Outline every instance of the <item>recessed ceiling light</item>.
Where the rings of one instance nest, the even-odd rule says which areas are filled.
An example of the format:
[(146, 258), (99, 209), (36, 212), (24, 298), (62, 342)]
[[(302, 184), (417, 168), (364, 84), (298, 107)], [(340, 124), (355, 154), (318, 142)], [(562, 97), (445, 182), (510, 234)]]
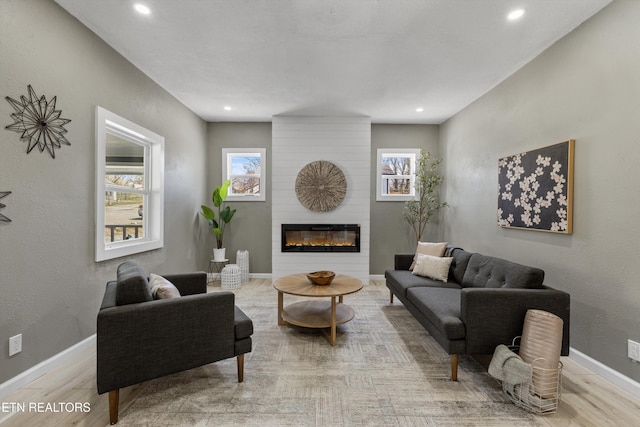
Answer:
[(512, 21), (516, 20), (520, 18), (525, 14), (525, 10), (523, 9), (518, 9), (514, 10), (507, 15), (507, 19)]
[(225, 109), (223, 110), (230, 111), (232, 110), (232, 107), (230, 106), (224, 106), (223, 108)]
[(416, 108), (416, 112), (422, 112), (425, 110), (421, 107), (417, 107), (419, 108)]
[(150, 14), (151, 12), (150, 8), (149, 7), (145, 5), (140, 3), (136, 3), (134, 6), (135, 10), (140, 13), (146, 15)]

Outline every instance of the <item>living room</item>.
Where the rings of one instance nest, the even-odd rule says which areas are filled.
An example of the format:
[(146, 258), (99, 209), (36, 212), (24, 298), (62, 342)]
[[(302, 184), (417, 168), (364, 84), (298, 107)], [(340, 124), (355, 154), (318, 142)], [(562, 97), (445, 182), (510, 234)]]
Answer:
[[(414, 241), (402, 219), (402, 204), (375, 201), (375, 153), (378, 148), (423, 148), (444, 159), (440, 169), (444, 178), (441, 196), (449, 204), (422, 238), (429, 241), (446, 241), (464, 248), (544, 269), (546, 283), (571, 294), (571, 358), (637, 396), (640, 366), (627, 357), (627, 340), (640, 341), (637, 313), (640, 308), (640, 293), (636, 281), (640, 268), (633, 253), (640, 201), (631, 186), (639, 179), (637, 167), (639, 124), (634, 115), (640, 105), (639, 3), (633, 0), (615, 0), (459, 112), (439, 124), (372, 123), (370, 129), (369, 274), (374, 281), (393, 265), (394, 253), (414, 251)], [(108, 280), (112, 280), (122, 259), (94, 262), (95, 147), (95, 106), (103, 106), (165, 137), (164, 248), (132, 256), (151, 272), (165, 273), (206, 270), (214, 241), (197, 212), (219, 182), (223, 147), (263, 147), (272, 158), (273, 122), (207, 122), (195, 114), (52, 0), (2, 1), (0, 6), (1, 95), (19, 99), (31, 84), (38, 95), (55, 96), (63, 117), (72, 120), (66, 126), (69, 145), (56, 150), (56, 158), (37, 150), (25, 155), (26, 147), (14, 131), (0, 131), (0, 191), (9, 191), (0, 213), (12, 220), (0, 223), (0, 256), (3, 297), (0, 303), (0, 341), (22, 333), (22, 352), (9, 358), (6, 343), (1, 357), (0, 383), (8, 390), (53, 357), (75, 349), (96, 334), (96, 315)], [(498, 158), (569, 139), (576, 139), (573, 233), (569, 235), (502, 229), (496, 224), (496, 184)], [(266, 201), (236, 204), (238, 211), (231, 225), (227, 251), (250, 250), (252, 274), (262, 280), (272, 275), (274, 188), (269, 188)], [(6, 127), (14, 110), (8, 102), (0, 103), (0, 114)], [(271, 183), (273, 168), (267, 168), (267, 183)]]

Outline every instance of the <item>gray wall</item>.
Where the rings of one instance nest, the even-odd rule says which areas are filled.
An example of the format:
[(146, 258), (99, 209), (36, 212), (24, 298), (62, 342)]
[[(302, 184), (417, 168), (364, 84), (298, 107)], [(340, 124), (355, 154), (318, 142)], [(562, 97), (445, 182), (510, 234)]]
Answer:
[[(640, 366), (627, 359), (627, 339), (640, 340), (638, 317), (640, 302), (638, 247), (640, 204), (637, 187), (640, 180), (638, 161), (640, 157), (640, 42), (640, 2), (633, 0), (617, 0), (494, 89), (441, 126), (441, 152), (446, 161), (445, 198), (452, 205), (446, 216), (445, 237), (466, 249), (499, 256), (545, 269), (547, 284), (569, 292), (572, 298), (571, 346), (636, 381), (640, 380)], [(565, 235), (499, 228), (496, 224), (497, 194), (497, 161), (501, 157), (571, 139), (576, 139), (573, 234)]]
[[(7, 205), (1, 212), (14, 221), (0, 225), (0, 384), (95, 333), (96, 316), (107, 280), (115, 278), (115, 269), (123, 259), (94, 263), (94, 143), (95, 106), (100, 105), (165, 137), (165, 245), (163, 249), (134, 256), (151, 272), (163, 273), (194, 270), (199, 267), (198, 256), (201, 236), (198, 232), (196, 212), (206, 194), (206, 124), (50, 0), (1, 0), (0, 9), (0, 95), (16, 98), (27, 93), (27, 85), (31, 84), (39, 95), (57, 96), (56, 108), (62, 110), (62, 117), (73, 120), (66, 126), (71, 144), (56, 151), (56, 158), (36, 150), (26, 155), (26, 144), (19, 140), (19, 134), (3, 129), (11, 122), (12, 106), (0, 98), (0, 191), (13, 191), (1, 202)], [(23, 333), (23, 352), (8, 358), (8, 337)]]
[[(404, 220), (402, 214), (405, 202), (376, 201), (377, 148), (423, 148), (431, 152), (433, 158), (440, 157), (438, 144), (439, 132), (439, 126), (433, 125), (407, 125), (373, 124), (371, 135), (372, 142), (371, 165), (371, 207), (370, 211), (371, 223), (370, 268), (371, 274), (383, 274), (385, 269), (393, 268), (394, 253), (411, 253), (415, 251), (415, 239), (414, 234), (410, 227)], [(437, 241), (440, 237), (438, 221), (435, 217), (427, 227), (423, 237), (423, 241)]]
[[(231, 262), (235, 262), (236, 250), (249, 250), (250, 273), (271, 273), (271, 202), (272, 198), (271, 181), (271, 123), (208, 123), (207, 180), (207, 196), (204, 202), (212, 208), (211, 195), (216, 186), (220, 185), (222, 181), (222, 148), (266, 148), (267, 180), (268, 185), (265, 202), (228, 202), (229, 207), (237, 209), (236, 214), (225, 230), (224, 244), (227, 249), (226, 253)], [(206, 237), (206, 243), (203, 252), (205, 256), (201, 261), (202, 268), (206, 268), (211, 257), (212, 250), (215, 246), (215, 240), (205, 219), (200, 217), (200, 225), (202, 232)]]

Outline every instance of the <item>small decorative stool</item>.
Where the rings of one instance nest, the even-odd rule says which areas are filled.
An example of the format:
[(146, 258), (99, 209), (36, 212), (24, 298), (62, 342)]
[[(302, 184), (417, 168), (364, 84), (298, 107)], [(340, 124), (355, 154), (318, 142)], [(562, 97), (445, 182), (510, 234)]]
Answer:
[(248, 250), (238, 250), (236, 256), (236, 264), (240, 267), (241, 273), (241, 283), (245, 283), (249, 281), (249, 254)]
[(227, 265), (229, 261), (228, 259), (224, 259), (220, 261), (214, 260), (216, 259), (211, 259), (209, 263), (208, 273), (207, 280), (207, 284), (215, 285), (215, 281), (221, 280), (221, 272), (223, 268)]
[(228, 264), (222, 269), (221, 276), (221, 289), (235, 289), (240, 288), (241, 282), (241, 271), (239, 266), (235, 264)]

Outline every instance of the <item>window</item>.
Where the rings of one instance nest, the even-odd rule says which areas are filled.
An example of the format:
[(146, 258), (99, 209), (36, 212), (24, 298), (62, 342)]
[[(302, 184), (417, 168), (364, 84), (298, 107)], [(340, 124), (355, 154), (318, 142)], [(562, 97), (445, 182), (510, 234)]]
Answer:
[(420, 149), (377, 149), (377, 201), (406, 201), (415, 198), (415, 175), (416, 161), (420, 153)]
[(266, 148), (222, 148), (222, 181), (230, 180), (231, 184), (228, 191), (227, 200), (240, 201), (265, 201), (266, 195)]
[(164, 138), (98, 106), (96, 112), (96, 247), (95, 260), (101, 261), (159, 248), (163, 247), (163, 218)]

